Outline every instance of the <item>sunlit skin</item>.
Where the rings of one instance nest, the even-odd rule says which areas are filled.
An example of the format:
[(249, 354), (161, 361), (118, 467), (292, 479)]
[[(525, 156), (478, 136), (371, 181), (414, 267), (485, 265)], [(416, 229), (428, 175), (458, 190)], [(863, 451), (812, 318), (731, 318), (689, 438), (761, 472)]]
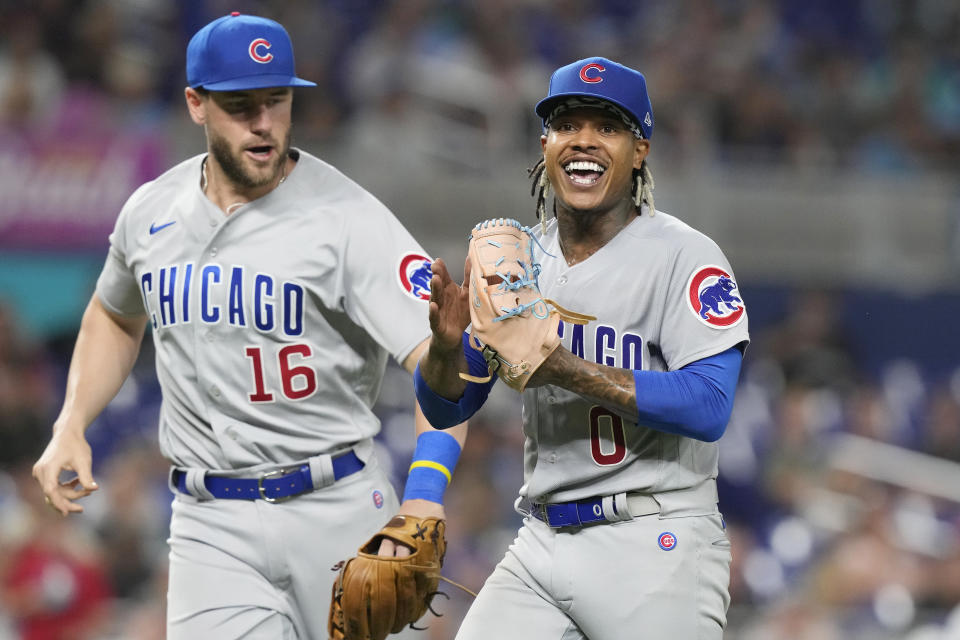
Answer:
[(200, 93), (189, 87), (185, 89), (185, 98), (192, 121), (205, 127), (208, 142), (207, 175), (207, 196), (226, 213), (231, 205), (248, 202), (261, 197), (276, 187), (283, 175), (289, 175), (296, 162), (288, 157), (292, 114), (292, 88), (284, 87), (237, 91)]
[[(615, 115), (601, 109), (583, 107), (570, 110), (554, 118), (541, 140), (547, 174), (555, 193), (560, 239), (564, 255), (570, 265), (580, 262), (604, 245), (638, 214), (631, 196), (633, 185), (633, 170), (640, 168), (650, 149), (649, 140), (636, 138), (628, 127)], [(587, 185), (578, 183), (564, 168), (573, 161), (595, 162), (605, 169), (595, 182)]]

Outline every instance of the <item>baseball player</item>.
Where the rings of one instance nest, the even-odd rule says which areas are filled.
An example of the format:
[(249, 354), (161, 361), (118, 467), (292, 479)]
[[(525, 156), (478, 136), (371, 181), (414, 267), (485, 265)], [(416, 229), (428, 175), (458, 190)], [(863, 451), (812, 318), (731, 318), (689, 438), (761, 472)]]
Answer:
[[(189, 159), (136, 190), (119, 214), (106, 262), (83, 319), (69, 373), (64, 405), (34, 473), (51, 507), (65, 515), (84, 510), (76, 501), (96, 490), (85, 429), (117, 392), (136, 359), (145, 327), (151, 326), (163, 395), (158, 444), (172, 464), (170, 483), (175, 495), (170, 536), (170, 567), (167, 612), (169, 638), (325, 638), (334, 564), (349, 557), (398, 511), (398, 499), (373, 454), (372, 440), (380, 425), (372, 410), (389, 355), (411, 371), (428, 343), (429, 257), (385, 206), (331, 166), (290, 144), (292, 88), (314, 85), (295, 75), (292, 45), (284, 27), (271, 20), (232, 13), (204, 26), (188, 43), (186, 103), (191, 118), (206, 131), (207, 153)], [(443, 518), (442, 496), (465, 435), (463, 425), (451, 433), (432, 430), (418, 412), (418, 441), (400, 513)], [(380, 552), (402, 556), (409, 551), (387, 543)], [(60, 483), (61, 471), (72, 470), (77, 476)]]
[[(726, 622), (730, 550), (717, 502), (717, 443), (729, 418), (742, 355), (748, 341), (746, 312), (730, 265), (715, 243), (674, 216), (655, 210), (648, 159), (654, 119), (643, 74), (604, 58), (588, 58), (560, 68), (552, 75), (547, 96), (535, 108), (544, 121), (543, 156), (532, 172), (539, 216), (544, 216), (547, 189), (555, 190), (554, 217), (534, 232), (542, 299), (597, 318), (586, 325), (559, 323), (560, 344), (533, 374), (523, 391), (524, 479), (516, 506), (525, 517), (518, 536), (485, 584), (462, 624), (457, 639), (516, 638), (548, 640), (666, 638), (720, 638)], [(435, 426), (470, 416), (483, 401), (490, 383), (480, 384), (487, 363), (462, 335), (469, 298), (444, 286), (451, 277), (437, 260), (431, 309), (432, 343), (414, 375), (420, 405)]]

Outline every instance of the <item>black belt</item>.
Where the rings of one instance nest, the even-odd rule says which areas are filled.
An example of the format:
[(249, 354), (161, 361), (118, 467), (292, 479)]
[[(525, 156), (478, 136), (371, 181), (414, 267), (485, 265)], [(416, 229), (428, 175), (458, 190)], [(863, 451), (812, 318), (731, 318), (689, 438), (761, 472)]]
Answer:
[[(204, 475), (204, 486), (215, 498), (252, 500), (261, 499), (272, 503), (281, 502), (314, 490), (313, 478), (309, 464), (305, 463), (293, 468), (283, 468), (266, 472), (255, 478), (239, 478), (208, 475)], [(334, 482), (361, 470), (365, 465), (352, 450), (332, 459)], [(187, 473), (179, 469), (174, 469), (172, 475), (173, 485), (181, 492), (188, 495), (193, 495), (187, 488), (186, 481)]]

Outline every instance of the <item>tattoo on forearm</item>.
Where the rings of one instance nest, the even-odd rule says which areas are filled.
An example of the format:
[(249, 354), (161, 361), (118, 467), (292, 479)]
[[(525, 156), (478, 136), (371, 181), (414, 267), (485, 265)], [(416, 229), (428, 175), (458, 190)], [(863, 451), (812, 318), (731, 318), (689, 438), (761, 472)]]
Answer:
[(636, 420), (638, 416), (633, 375), (633, 371), (589, 363), (572, 354), (567, 353), (557, 361), (556, 366), (552, 367), (545, 382), (568, 389), (603, 406), (616, 411), (625, 417)]

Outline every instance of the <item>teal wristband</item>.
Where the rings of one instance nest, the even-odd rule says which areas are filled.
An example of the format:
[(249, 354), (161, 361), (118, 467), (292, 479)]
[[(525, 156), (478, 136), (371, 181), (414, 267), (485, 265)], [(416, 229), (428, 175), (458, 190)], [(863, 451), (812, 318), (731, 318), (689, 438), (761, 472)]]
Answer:
[(439, 431), (428, 431), (420, 434), (410, 467), (403, 497), (404, 501), (412, 499), (424, 499), (443, 505), (443, 495), (450, 481), (461, 451), (460, 445), (451, 434)]

